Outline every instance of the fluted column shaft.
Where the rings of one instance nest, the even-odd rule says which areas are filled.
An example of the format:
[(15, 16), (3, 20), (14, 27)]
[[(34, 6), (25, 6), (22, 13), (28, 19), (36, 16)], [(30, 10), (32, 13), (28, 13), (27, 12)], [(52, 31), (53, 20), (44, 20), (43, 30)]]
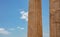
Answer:
[(42, 37), (42, 11), (41, 7), (42, 9), (41, 4), (41, 0), (30, 0), (29, 3), (29, 7), (28, 20), (28, 37)]
[(50, 0), (50, 37), (60, 37), (60, 0)]

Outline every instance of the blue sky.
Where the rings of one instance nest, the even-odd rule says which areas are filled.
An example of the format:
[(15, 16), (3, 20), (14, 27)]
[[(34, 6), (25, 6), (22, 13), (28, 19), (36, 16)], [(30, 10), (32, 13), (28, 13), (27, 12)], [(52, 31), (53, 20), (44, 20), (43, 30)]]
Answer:
[[(27, 33), (28, 25), (28, 20), (27, 18), (28, 14), (27, 16), (28, 12), (28, 6), (29, 0), (0, 0), (0, 37), (27, 37)], [(43, 26), (43, 37), (49, 37), (49, 0), (42, 0), (42, 12)]]

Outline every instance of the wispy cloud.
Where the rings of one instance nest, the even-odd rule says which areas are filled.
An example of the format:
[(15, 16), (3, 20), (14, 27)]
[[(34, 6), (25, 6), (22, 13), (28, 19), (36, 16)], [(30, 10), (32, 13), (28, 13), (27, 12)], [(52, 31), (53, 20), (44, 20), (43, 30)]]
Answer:
[(20, 18), (25, 20), (28, 21), (28, 12), (22, 11), (20, 13), (22, 16)]
[(18, 27), (20, 26), (16, 27), (21, 30), (25, 30), (24, 29), (23, 27)]
[(24, 27), (20, 27), (18, 26), (15, 28), (9, 28), (8, 30), (12, 31), (17, 30), (24, 30)]
[(4, 28), (0, 28), (0, 34), (5, 35), (7, 35), (11, 33)]

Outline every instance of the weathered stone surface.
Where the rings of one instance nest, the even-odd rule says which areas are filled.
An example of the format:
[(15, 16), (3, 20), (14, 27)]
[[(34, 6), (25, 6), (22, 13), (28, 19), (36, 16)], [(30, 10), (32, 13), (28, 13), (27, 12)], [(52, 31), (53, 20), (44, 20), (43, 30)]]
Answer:
[(50, 37), (60, 37), (60, 0), (50, 0)]
[(41, 10), (42, 12), (41, 5), (41, 0), (30, 0), (29, 3), (29, 7), (28, 20), (28, 37), (42, 37), (42, 14)]

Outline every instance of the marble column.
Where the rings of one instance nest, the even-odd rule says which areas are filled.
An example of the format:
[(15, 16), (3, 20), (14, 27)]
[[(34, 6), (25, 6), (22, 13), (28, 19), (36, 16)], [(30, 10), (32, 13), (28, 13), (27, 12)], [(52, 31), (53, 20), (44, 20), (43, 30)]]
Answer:
[(50, 0), (50, 37), (60, 37), (60, 0)]
[(41, 4), (41, 0), (29, 0), (29, 7), (28, 20), (28, 37), (42, 37), (42, 9)]

